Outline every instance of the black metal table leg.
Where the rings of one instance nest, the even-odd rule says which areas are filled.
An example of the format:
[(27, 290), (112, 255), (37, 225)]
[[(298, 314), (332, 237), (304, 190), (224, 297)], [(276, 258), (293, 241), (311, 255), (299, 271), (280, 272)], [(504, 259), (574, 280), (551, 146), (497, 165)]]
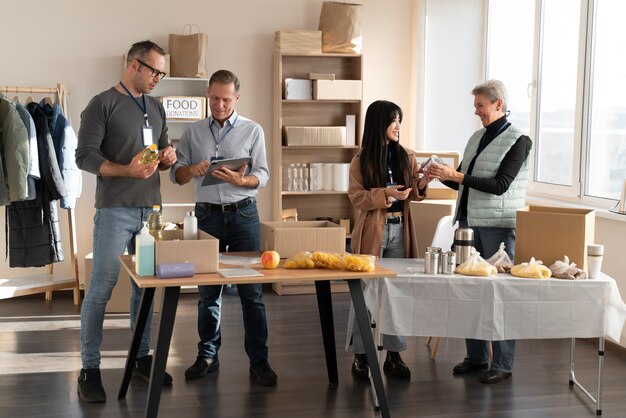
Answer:
[(145, 329), (150, 308), (154, 298), (155, 288), (146, 288), (143, 292), (140, 305), (140, 308), (137, 316), (126, 362), (123, 379), (118, 394), (118, 400), (125, 399), (132, 374), (133, 369), (143, 333)]
[(330, 281), (325, 280), (323, 281), (315, 281), (318, 307), (325, 353), (329, 383), (331, 387), (337, 387), (338, 383), (338, 376), (336, 350), (335, 344), (334, 325), (332, 306), (332, 299)]
[(361, 280), (357, 279), (348, 280), (353, 305), (354, 305), (355, 314), (362, 337), (365, 348), (368, 361), (370, 368), (370, 373), (373, 380), (377, 398), (380, 405), (380, 410), (382, 418), (390, 418), (389, 410), (377, 356), (373, 338), (370, 327), (370, 322), (368, 316), (361, 284)]

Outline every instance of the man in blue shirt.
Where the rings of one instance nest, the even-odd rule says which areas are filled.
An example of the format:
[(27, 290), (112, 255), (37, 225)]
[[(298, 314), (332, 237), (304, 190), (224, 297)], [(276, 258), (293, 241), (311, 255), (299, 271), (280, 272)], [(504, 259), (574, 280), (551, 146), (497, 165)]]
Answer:
[[(219, 239), (221, 252), (230, 251), (260, 251), (260, 226), (256, 198), (259, 189), (265, 186), (269, 178), (263, 130), (259, 124), (238, 114), (234, 107), (239, 99), (240, 84), (236, 75), (227, 70), (219, 70), (212, 75), (208, 84), (207, 94), (211, 115), (206, 119), (195, 123), (185, 130), (176, 151), (177, 161), (170, 173), (171, 181), (181, 185), (193, 180), (195, 188), (195, 215), (200, 229)], [(250, 361), (250, 374), (260, 385), (271, 386), (276, 384), (277, 378), (268, 361), (267, 337), (268, 331), (261, 284), (239, 284), (237, 288), (242, 306), (245, 334), (245, 349)], [(220, 313), (223, 285), (210, 286), (199, 286), (198, 321), (199, 344), (197, 360), (185, 372), (186, 379), (198, 379), (219, 368), (218, 351), (221, 344)], [(250, 164), (243, 164), (236, 171), (223, 166), (211, 174), (218, 183), (208, 186), (202, 186), (211, 160), (251, 157)]]

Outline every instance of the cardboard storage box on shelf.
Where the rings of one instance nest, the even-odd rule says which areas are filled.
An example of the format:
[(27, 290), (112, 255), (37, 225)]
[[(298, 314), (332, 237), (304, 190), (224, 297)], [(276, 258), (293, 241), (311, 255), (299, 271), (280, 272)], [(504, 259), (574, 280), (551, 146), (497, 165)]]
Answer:
[(533, 206), (531, 205), (517, 211), (516, 220), (515, 263), (528, 262), (532, 256), (538, 260), (542, 260), (544, 265), (549, 266), (566, 255), (580, 268), (586, 271), (587, 245), (594, 243), (595, 225), (595, 211), (591, 209), (581, 209), (557, 207)]
[(286, 258), (302, 251), (329, 251), (342, 254), (345, 252), (346, 238), (346, 229), (343, 227), (334, 223), (326, 221), (299, 221), (295, 222), (261, 222), (261, 251), (273, 250), (278, 252), (281, 258)]
[(275, 47), (280, 53), (287, 54), (292, 53), (297, 54), (320, 53), (322, 52), (322, 31), (300, 30), (284, 30), (275, 32)]
[(159, 99), (163, 105), (167, 119), (180, 120), (203, 120), (206, 116), (206, 97), (178, 96), (161, 96)]
[(304, 79), (298, 79), (286, 78), (284, 81), (284, 98), (287, 100), (312, 100), (312, 80)]
[(362, 100), (362, 80), (313, 80), (313, 100)]
[[(445, 216), (454, 215), (456, 203), (456, 200), (426, 200), (419, 201), (410, 201), (410, 213), (412, 221), (414, 237), (415, 236), (418, 249), (418, 257), (423, 258), (427, 247), (431, 246), (439, 220)], [(450, 251), (452, 248), (442, 248), (443, 251)]]
[(156, 264), (174, 263), (189, 262), (194, 264), (196, 273), (213, 273), (218, 271), (219, 267), (219, 240), (203, 231), (198, 230), (198, 240), (183, 240), (184, 235), (182, 229), (177, 229), (173, 230), (163, 230), (163, 240), (156, 242), (155, 254)]
[(346, 126), (284, 126), (284, 145), (291, 146), (346, 146)]

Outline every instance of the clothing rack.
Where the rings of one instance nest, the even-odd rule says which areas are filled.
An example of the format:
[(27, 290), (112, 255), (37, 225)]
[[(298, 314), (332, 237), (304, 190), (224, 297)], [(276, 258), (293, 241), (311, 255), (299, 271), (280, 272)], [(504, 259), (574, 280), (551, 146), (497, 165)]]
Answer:
[[(64, 289), (72, 289), (74, 304), (78, 305), (80, 301), (79, 274), (78, 265), (77, 250), (76, 226), (74, 209), (67, 209), (70, 246), (70, 267), (72, 277), (56, 279), (53, 274), (54, 273), (53, 264), (47, 265), (47, 274), (43, 274), (0, 280), (0, 299), (22, 296), (41, 293), (45, 293), (45, 300), (52, 300), (52, 291)], [(58, 83), (56, 87), (42, 88), (28, 87), (0, 86), (0, 92), (6, 93), (29, 94), (51, 94), (55, 95), (56, 101), (61, 107), (65, 117), (69, 120), (68, 92), (63, 83)]]

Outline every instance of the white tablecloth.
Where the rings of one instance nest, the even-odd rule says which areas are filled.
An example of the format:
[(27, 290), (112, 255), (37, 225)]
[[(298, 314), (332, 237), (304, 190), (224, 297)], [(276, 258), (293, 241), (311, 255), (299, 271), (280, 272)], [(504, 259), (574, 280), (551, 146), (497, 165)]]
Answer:
[(397, 278), (370, 280), (364, 282), (365, 298), (380, 331), (386, 334), (410, 336), (433, 336), (495, 340), (512, 339), (579, 338), (607, 336), (619, 343), (626, 316), (626, 306), (622, 300), (616, 282), (604, 273), (600, 279), (578, 281), (555, 279), (542, 280), (517, 278), (507, 274), (500, 274), (496, 277), (474, 277), (459, 275), (423, 275), (422, 260), (408, 259), (379, 259), (379, 264), (398, 273)]

